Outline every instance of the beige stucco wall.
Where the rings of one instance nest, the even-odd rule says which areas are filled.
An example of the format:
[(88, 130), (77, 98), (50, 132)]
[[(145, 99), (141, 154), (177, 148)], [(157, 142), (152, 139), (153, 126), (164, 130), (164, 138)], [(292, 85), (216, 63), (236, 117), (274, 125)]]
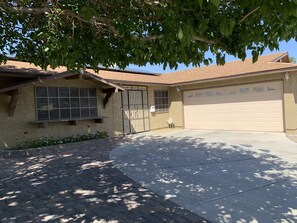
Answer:
[[(284, 73), (273, 74), (262, 76), (258, 76), (242, 78), (239, 78), (227, 80), (215, 81), (206, 83), (192, 84), (181, 86), (179, 86), (181, 94), (180, 97), (182, 97), (182, 92), (188, 90), (208, 88), (234, 85), (243, 84), (262, 82), (280, 80), (284, 80), (284, 123), (286, 131), (296, 131), (297, 127), (297, 72), (293, 73), (290, 73), (290, 79), (286, 82)], [(182, 102), (180, 103), (175, 103), (174, 105), (175, 109), (180, 110), (184, 109), (182, 107)]]
[[(166, 128), (168, 127), (167, 120), (170, 117), (169, 112), (160, 113), (156, 112), (157, 113), (151, 113), (150, 111), (149, 115), (150, 123), (150, 130), (160, 129), (162, 128)], [(148, 89), (148, 102), (149, 108), (154, 105), (154, 90), (169, 90), (169, 88), (160, 86), (160, 87), (153, 86), (149, 86)], [(171, 96), (169, 94), (169, 102)]]
[(172, 118), (175, 125), (175, 127), (183, 127), (183, 110), (182, 95), (180, 90), (175, 87), (171, 87), (169, 91), (170, 99), (170, 107), (169, 111), (170, 113), (170, 117)]
[(110, 135), (115, 136), (123, 134), (123, 128), (122, 111), (121, 109), (122, 105), (121, 98), (121, 94), (119, 91), (118, 93), (114, 93), (112, 97), (109, 100), (108, 104), (107, 104), (105, 109), (104, 110), (102, 106), (100, 112), (100, 114), (105, 117), (104, 122), (104, 128), (108, 131)]
[(39, 128), (33, 123), (36, 119), (35, 104), (35, 90), (33, 86), (26, 87), (19, 89), (19, 97), (15, 113), (13, 117), (8, 117), (8, 108), (10, 96), (0, 94), (0, 148), (7, 147), (5, 148), (10, 148), (19, 143), (25, 140), (43, 137), (55, 137), (55, 138), (84, 133), (99, 131), (108, 131), (110, 135), (121, 134), (121, 121), (118, 120), (120, 109), (119, 110), (120, 93), (116, 94), (112, 97), (111, 97), (106, 109), (103, 109), (102, 101), (104, 96), (98, 83), (88, 80), (69, 80), (61, 79), (54, 81), (50, 81), (37, 85), (70, 87), (92, 87), (97, 88), (97, 94), (99, 115), (108, 116), (104, 121), (104, 123), (96, 123), (92, 120), (78, 121), (76, 126), (72, 126), (67, 122), (61, 122), (49, 123), (47, 128)]
[(285, 128), (287, 132), (297, 131), (297, 72), (293, 73), (290, 73), (290, 76), (288, 81), (284, 80), (284, 104), (285, 122)]

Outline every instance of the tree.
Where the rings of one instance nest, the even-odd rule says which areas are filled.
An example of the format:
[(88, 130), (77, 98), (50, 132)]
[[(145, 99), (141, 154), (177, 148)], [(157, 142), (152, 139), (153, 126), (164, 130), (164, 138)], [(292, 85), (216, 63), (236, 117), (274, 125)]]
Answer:
[(209, 51), (216, 55), (217, 64), (224, 64), (226, 53), (242, 59), (246, 59), (246, 50), (251, 50), (255, 62), (267, 46), (272, 50), (278, 49), (278, 42), (282, 40), (289, 40), (296, 37), (297, 0), (251, 0), (247, 1), (227, 0), (98, 0), (26, 0), (0, 1), (0, 62), (4, 62), (9, 54), (14, 55), (20, 59), (28, 60), (44, 68), (49, 65), (54, 68), (58, 66), (67, 66), (70, 70), (82, 68), (88, 65), (96, 67), (100, 64), (106, 66), (116, 65), (123, 69), (130, 64), (144, 65), (148, 62), (152, 64), (164, 64), (164, 66), (176, 67), (178, 63), (191, 64), (195, 66), (213, 61), (204, 54)]
[(289, 60), (291, 63), (296, 63), (296, 58), (294, 57), (290, 57)]

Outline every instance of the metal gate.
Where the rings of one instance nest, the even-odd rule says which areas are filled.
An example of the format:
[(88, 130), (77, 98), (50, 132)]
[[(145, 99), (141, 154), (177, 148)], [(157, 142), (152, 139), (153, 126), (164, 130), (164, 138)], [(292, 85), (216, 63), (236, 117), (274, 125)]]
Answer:
[(122, 92), (122, 100), (123, 122), (123, 131), (125, 134), (136, 133), (140, 132), (149, 131), (149, 121), (148, 100), (147, 87), (135, 86), (127, 86), (125, 87), (126, 91)]

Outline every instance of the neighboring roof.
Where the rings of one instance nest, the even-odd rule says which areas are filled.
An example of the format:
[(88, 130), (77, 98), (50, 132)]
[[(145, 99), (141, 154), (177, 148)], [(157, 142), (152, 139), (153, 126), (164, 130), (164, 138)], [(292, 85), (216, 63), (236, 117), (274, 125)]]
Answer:
[[(0, 64), (0, 71), (1, 73), (5, 72), (12, 73), (20, 73), (35, 74), (39, 75), (41, 74), (46, 75), (50, 75), (58, 73), (67, 71), (66, 67), (59, 67), (54, 69), (48, 68), (46, 69), (48, 70), (44, 70), (37, 66), (27, 61), (21, 61), (17, 60), (14, 58), (9, 58), (5, 64)], [(114, 68), (111, 68), (99, 67), (99, 70), (106, 71), (116, 72), (133, 74), (152, 75), (159, 75), (161, 74), (157, 74), (148, 72), (129, 70), (125, 70), (125, 71)], [(94, 72), (93, 69), (88, 68), (87, 70)]]
[[(91, 69), (87, 69), (86, 71), (92, 74), (93, 77), (97, 76), (105, 81), (107, 80), (111, 82), (123, 84), (138, 84), (147, 85), (151, 84), (166, 85), (173, 85), (196, 83), (194, 82), (214, 80), (224, 78), (230, 78), (241, 77), (247, 75), (255, 75), (268, 73), (292, 71), (297, 69), (297, 64), (288, 63), (289, 59), (287, 52), (283, 52), (279, 53), (264, 56), (260, 56), (256, 63), (252, 63), (252, 59), (250, 58), (243, 61), (239, 60), (227, 63), (223, 66), (212, 65), (180, 71), (159, 75), (149, 73), (124, 71), (113, 69), (100, 69), (99, 74)], [(8, 60), (6, 64), (0, 66), (0, 73), (19, 73), (24, 75), (53, 75), (67, 71), (65, 67), (54, 69), (49, 69), (45, 71), (27, 62), (23, 62), (14, 60)]]
[[(112, 81), (116, 83), (125, 83), (130, 84), (128, 83), (148, 84), (163, 84), (167, 85), (166, 79), (164, 79), (164, 75), (141, 74), (136, 73), (132, 73), (117, 71), (118, 72), (106, 70), (100, 70), (98, 75), (103, 78), (107, 80)], [(93, 70), (86, 70), (90, 72)]]
[(35, 65), (28, 62), (18, 61), (14, 59), (8, 59), (6, 63), (0, 65), (0, 72), (3, 73), (17, 73), (28, 74), (30, 77), (32, 74), (37, 75), (50, 75), (57, 74), (62, 72), (66, 72), (68, 70), (64, 67), (60, 67), (53, 70), (53, 69), (48, 68), (47, 70), (43, 70), (39, 67), (35, 66)]

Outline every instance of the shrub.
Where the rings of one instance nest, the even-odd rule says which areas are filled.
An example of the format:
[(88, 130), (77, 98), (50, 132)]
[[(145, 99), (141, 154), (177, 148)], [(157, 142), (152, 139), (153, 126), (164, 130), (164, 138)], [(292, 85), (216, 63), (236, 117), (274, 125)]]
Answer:
[(108, 136), (107, 132), (93, 132), (95, 133), (83, 134), (70, 136), (58, 139), (50, 138), (46, 137), (34, 140), (27, 140), (23, 142), (18, 144), (14, 149), (19, 150), (25, 149), (42, 147), (54, 145), (71, 143), (75, 142), (79, 142), (88, 140), (97, 139), (102, 139), (108, 137)]

